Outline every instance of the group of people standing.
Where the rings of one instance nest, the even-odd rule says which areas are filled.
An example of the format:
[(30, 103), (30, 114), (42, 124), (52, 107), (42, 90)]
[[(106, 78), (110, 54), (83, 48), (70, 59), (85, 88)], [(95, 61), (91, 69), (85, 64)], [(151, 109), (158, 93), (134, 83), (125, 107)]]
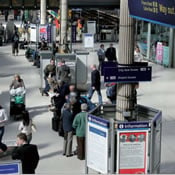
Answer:
[(100, 72), (102, 63), (103, 62), (105, 61), (105, 58), (107, 58), (107, 61), (111, 61), (116, 62), (117, 60), (116, 51), (115, 46), (114, 48), (112, 42), (109, 47), (105, 50), (104, 45), (105, 44), (101, 44), (100, 47), (97, 52), (99, 64), (98, 69)]

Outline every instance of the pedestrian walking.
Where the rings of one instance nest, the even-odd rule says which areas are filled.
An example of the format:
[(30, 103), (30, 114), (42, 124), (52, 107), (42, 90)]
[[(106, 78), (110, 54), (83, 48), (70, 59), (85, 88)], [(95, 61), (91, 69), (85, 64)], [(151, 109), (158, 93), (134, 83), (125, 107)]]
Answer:
[(98, 70), (97, 69), (96, 65), (94, 64), (92, 65), (91, 66), (91, 71), (92, 69), (91, 76), (91, 86), (89, 92), (88, 97), (91, 101), (91, 99), (93, 95), (94, 91), (97, 91), (99, 104), (102, 104), (102, 96), (101, 92), (100, 88), (101, 90), (101, 85), (100, 74)]
[(22, 133), (26, 134), (27, 138), (27, 143), (30, 143), (32, 139), (32, 131), (36, 131), (36, 127), (32, 120), (33, 119), (30, 119), (29, 113), (26, 109), (26, 111), (23, 111), (23, 118), (19, 125), (18, 130)]
[(12, 159), (17, 160), (21, 160), (22, 166), (22, 174), (35, 174), (35, 170), (37, 167), (39, 160), (39, 158), (38, 149), (36, 145), (30, 144), (27, 143), (27, 138), (26, 134), (22, 133), (21, 133), (17, 135), (17, 139), (16, 144), (17, 142), (17, 147), (13, 150), (12, 155)]
[(19, 51), (18, 49), (19, 41), (19, 36), (17, 32), (16, 30), (14, 34), (12, 37), (12, 53), (15, 57), (15, 53), (17, 57)]

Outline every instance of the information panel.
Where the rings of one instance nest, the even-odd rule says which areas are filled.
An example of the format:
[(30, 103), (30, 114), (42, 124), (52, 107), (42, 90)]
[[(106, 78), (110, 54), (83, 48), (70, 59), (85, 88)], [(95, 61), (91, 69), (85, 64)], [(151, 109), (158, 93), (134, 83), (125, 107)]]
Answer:
[(88, 116), (87, 131), (87, 154), (87, 166), (101, 173), (107, 174), (108, 172), (108, 159), (109, 141), (109, 121), (106, 120), (89, 114)]
[(165, 25), (171, 27), (175, 27), (175, 19), (174, 21), (175, 13), (175, 1), (173, 0), (151, 0), (130, 0), (128, 1), (130, 14), (133, 17), (150, 22), (157, 23), (163, 25)]
[(149, 123), (127, 123), (129, 124), (126, 123), (118, 125), (117, 140), (117, 173), (120, 174), (146, 174), (147, 172), (147, 164), (148, 144), (148, 139)]
[(131, 66), (129, 67), (123, 66), (119, 67), (119, 66), (117, 67), (105, 68), (104, 71), (104, 82), (134, 82), (147, 81), (151, 81), (151, 77), (152, 69), (150, 66), (142, 67)]
[(87, 48), (93, 48), (94, 46), (94, 35), (92, 34), (87, 34), (89, 33), (85, 34), (84, 35), (84, 47)]
[(0, 163), (0, 174), (10, 174), (15, 175), (13, 174), (17, 175), (22, 173), (21, 168), (21, 163), (19, 162), (9, 162), (7, 163)]

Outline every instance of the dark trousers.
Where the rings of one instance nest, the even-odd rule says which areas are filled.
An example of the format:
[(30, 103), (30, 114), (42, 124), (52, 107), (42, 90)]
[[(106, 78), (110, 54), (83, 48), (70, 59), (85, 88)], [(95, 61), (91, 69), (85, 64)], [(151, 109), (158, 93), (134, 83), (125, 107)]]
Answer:
[(19, 51), (18, 48), (18, 44), (14, 43), (12, 45), (12, 54), (16, 55), (15, 54), (15, 52), (17, 56)]
[(77, 158), (81, 160), (84, 160), (85, 158), (85, 137), (78, 137), (77, 135)]
[(2, 138), (4, 134), (4, 130), (5, 130), (4, 126), (2, 127), (0, 127), (0, 143), (2, 143)]

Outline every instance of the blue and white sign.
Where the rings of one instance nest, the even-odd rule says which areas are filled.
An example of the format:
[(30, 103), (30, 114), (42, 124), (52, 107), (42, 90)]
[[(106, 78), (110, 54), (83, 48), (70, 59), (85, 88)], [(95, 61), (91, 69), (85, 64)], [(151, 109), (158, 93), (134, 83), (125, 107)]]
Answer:
[(106, 174), (108, 173), (108, 161), (109, 143), (109, 121), (95, 116), (89, 114), (88, 116), (87, 125), (87, 147), (86, 145), (87, 151), (87, 167), (91, 168), (101, 173)]
[(94, 46), (94, 34), (85, 33), (84, 36), (84, 47), (87, 48), (93, 48)]
[(150, 123), (148, 122), (126, 122), (124, 123), (119, 123), (117, 129), (119, 130), (134, 129), (145, 129), (143, 128), (147, 129), (150, 128)]
[(129, 7), (130, 15), (135, 18), (136, 18), (150, 22), (151, 22), (163, 25), (170, 27), (175, 27), (175, 19), (174, 21), (175, 15), (175, 1), (173, 0), (134, 0), (130, 0), (128, 1)]
[(17, 174), (15, 175), (21, 174), (22, 170), (21, 172), (21, 163), (19, 162), (11, 162), (7, 163), (0, 163), (0, 174), (14, 174), (12, 175)]
[(150, 66), (144, 67), (139, 67), (131, 66), (129, 67), (123, 67), (109, 68), (105, 68), (104, 75), (104, 82), (127, 82), (132, 82), (147, 81), (151, 81), (151, 77), (152, 69)]

